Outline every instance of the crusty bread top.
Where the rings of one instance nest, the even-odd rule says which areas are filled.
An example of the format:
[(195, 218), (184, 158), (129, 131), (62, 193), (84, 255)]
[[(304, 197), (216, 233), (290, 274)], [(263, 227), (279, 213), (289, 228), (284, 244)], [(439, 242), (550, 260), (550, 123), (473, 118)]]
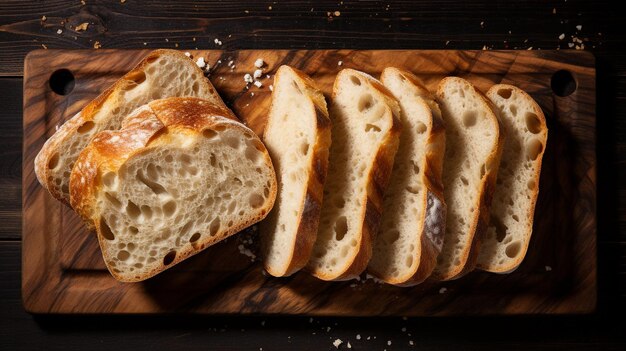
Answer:
[[(128, 104), (126, 94), (133, 95), (133, 90), (144, 82), (149, 71), (149, 66), (160, 59), (168, 59), (174, 62), (182, 62), (187, 63), (185, 69), (191, 71), (197, 80), (187, 88), (192, 91), (198, 91), (194, 95), (204, 98), (223, 109), (225, 114), (234, 117), (233, 113), (228, 109), (200, 68), (191, 60), (182, 53), (176, 50), (160, 49), (150, 53), (136, 66), (83, 108), (80, 112), (62, 125), (57, 132), (48, 139), (37, 156), (35, 162), (35, 172), (38, 180), (54, 197), (65, 203), (69, 203), (69, 192), (67, 179), (79, 151), (101, 130), (119, 128), (118, 121), (111, 120), (110, 111), (125, 111)], [(169, 96), (159, 96), (155, 98), (163, 98)], [(126, 113), (130, 113), (137, 105)]]

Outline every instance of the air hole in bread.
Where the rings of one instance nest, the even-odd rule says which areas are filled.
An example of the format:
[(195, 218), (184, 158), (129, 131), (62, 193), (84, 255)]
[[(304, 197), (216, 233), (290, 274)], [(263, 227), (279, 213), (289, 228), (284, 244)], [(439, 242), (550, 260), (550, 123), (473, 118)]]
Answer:
[(357, 86), (360, 86), (361, 84), (361, 82), (359, 78), (355, 76), (350, 76), (350, 79), (353, 84)]
[(105, 196), (108, 201), (114, 206), (119, 209), (120, 207), (121, 209), (122, 204), (114, 195), (108, 192), (105, 192)]
[(412, 266), (413, 262), (413, 257), (412, 255), (408, 255), (405, 260), (406, 267), (410, 268)]
[(521, 243), (518, 241), (514, 242), (513, 242), (508, 245), (507, 246), (505, 250), (506, 255), (510, 258), (512, 258), (516, 257), (519, 253), (521, 249)]
[(422, 134), (422, 133), (426, 132), (427, 128), (427, 127), (424, 123), (417, 121), (416, 124), (416, 130), (418, 134)]
[(143, 172), (140, 168), (136, 174), (136, 178), (153, 192), (157, 195), (167, 193), (166, 189), (160, 184), (149, 179), (144, 176)]
[(127, 90), (133, 89), (136, 85), (138, 85), (142, 83), (146, 80), (146, 76), (144, 72), (142, 71), (133, 71), (135, 72), (131, 72), (125, 77), (124, 78), (133, 84), (136, 84), (133, 86), (131, 86), (126, 89)]
[(233, 225), (233, 220), (231, 220), (227, 223), (227, 227), (232, 227)]
[(469, 183), (468, 179), (464, 176), (460, 176), (460, 179), (464, 186), (468, 186), (469, 184)]
[(117, 177), (115, 173), (113, 172), (108, 172), (102, 176), (102, 182), (105, 187), (110, 188), (114, 187), (115, 186), (117, 181)]
[(110, 240), (114, 240), (115, 236), (111, 229), (106, 222), (104, 218), (100, 218), (100, 222), (99, 224), (100, 228), (100, 232), (105, 239)]
[(175, 201), (174, 200), (170, 200), (172, 201), (169, 201), (163, 205), (163, 214), (168, 217), (169, 217), (173, 216), (176, 211), (177, 206)]
[(516, 215), (512, 215), (512, 218), (517, 222), (519, 222), (519, 217)]
[(164, 256), (163, 260), (163, 264), (166, 266), (171, 264), (175, 259), (177, 254), (175, 250), (169, 252)]
[(356, 239), (352, 239), (350, 242), (350, 244), (352, 247), (356, 247), (358, 243)]
[(340, 197), (336, 199), (335, 198), (335, 203), (336, 207), (340, 208), (344, 208), (345, 204), (345, 202), (344, 198)]
[(510, 110), (513, 115), (513, 116), (517, 116), (517, 114), (518, 110), (516, 105), (512, 104), (509, 107)]
[(349, 247), (348, 246), (344, 246), (344, 248), (343, 246), (340, 253), (341, 257), (345, 257), (344, 258), (348, 256), (349, 251)]
[(413, 170), (415, 174), (419, 174), (420, 170), (420, 169), (416, 162), (414, 161), (412, 161)]
[(121, 261), (125, 261), (130, 258), (130, 254), (129, 252), (125, 250), (120, 250), (117, 255), (117, 259)]
[(301, 150), (302, 155), (307, 155), (309, 151), (309, 143), (306, 143), (306, 142), (301, 145)]
[(295, 90), (298, 94), (302, 94), (302, 92), (299, 86), (296, 81), (292, 81), (292, 84)]
[(219, 217), (216, 217), (211, 223), (209, 227), (209, 235), (211, 236), (215, 236), (218, 232), (220, 228), (220, 221)]
[(228, 214), (232, 214), (236, 210), (237, 204), (237, 202), (232, 200), (228, 206)]
[(495, 216), (491, 216), (491, 220), (490, 224), (495, 230), (496, 235), (496, 239), (498, 242), (502, 242), (505, 237), (506, 237), (508, 228), (507, 227), (501, 220), (500, 218)]
[(138, 234), (139, 231), (137, 227), (133, 226), (129, 226), (128, 228), (130, 233), (134, 235)]
[(466, 111), (463, 115), (463, 124), (467, 127), (471, 127), (475, 125), (477, 120), (477, 112), (472, 110), (468, 111)]
[(381, 129), (377, 126), (373, 124), (369, 124), (369, 122), (366, 126), (365, 131), (368, 132), (373, 132), (377, 133), (381, 131)]
[(79, 134), (83, 134), (87, 133), (93, 129), (95, 125), (95, 123), (91, 121), (88, 121), (84, 123), (77, 129), (77, 131)]
[(198, 241), (200, 239), (201, 235), (200, 233), (195, 233), (190, 237), (189, 241), (190, 243), (194, 243)]
[(224, 131), (226, 128), (226, 126), (224, 125), (218, 125), (214, 127), (215, 131), (220, 132)]
[(238, 149), (240, 144), (240, 141), (238, 136), (229, 136), (231, 137), (226, 137), (224, 140), (225, 144), (234, 149)]
[(400, 235), (400, 234), (399, 230), (394, 229), (392, 230), (385, 231), (381, 234), (383, 234), (383, 241), (387, 244), (389, 245), (395, 242), (399, 239)]
[(406, 187), (406, 189), (407, 191), (413, 194), (419, 194), (420, 187), (418, 186), (420, 185), (410, 185)]
[(137, 205), (133, 202), (129, 200), (126, 207), (126, 212), (129, 216), (132, 219), (136, 219), (140, 216), (141, 212), (141, 211)]
[(534, 134), (537, 134), (541, 132), (541, 123), (538, 116), (535, 113), (531, 112), (526, 112), (525, 116), (525, 120), (528, 131)]
[(536, 160), (539, 155), (543, 150), (543, 145), (541, 141), (537, 139), (533, 139), (527, 144), (526, 149), (527, 158), (530, 160)]
[(48, 162), (48, 168), (51, 169), (56, 169), (59, 164), (59, 155), (58, 153), (54, 153)]
[(512, 93), (512, 89), (508, 89), (502, 88), (503, 89), (499, 89), (497, 92), (498, 95), (505, 99), (509, 99), (511, 97)]
[(192, 86), (192, 89), (194, 93), (197, 93), (199, 89), (199, 85), (198, 82), (194, 82)]
[(340, 241), (343, 239), (346, 234), (348, 230), (347, 218), (344, 216), (340, 216), (337, 220), (334, 227), (336, 240)]
[(164, 158), (167, 163), (170, 163), (174, 161), (172, 160), (174, 160), (172, 155), (166, 155), (165, 158)]
[(533, 190), (535, 189), (536, 185), (535, 181), (533, 180), (529, 180), (527, 183), (527, 185), (528, 189)]
[(150, 219), (152, 216), (153, 212), (151, 207), (147, 205), (142, 205), (140, 208), (142, 214), (146, 219)]
[(363, 112), (371, 108), (374, 104), (374, 99), (372, 95), (368, 93), (361, 96), (358, 102), (358, 108), (359, 112)]
[(217, 163), (216, 159), (215, 154), (211, 153), (209, 158), (210, 164), (212, 167), (216, 167)]
[(249, 198), (249, 204), (252, 208), (256, 209), (261, 207), (263, 205), (264, 201), (263, 195), (262, 197), (261, 195), (254, 193), (256, 194), (251, 194)]
[(204, 129), (202, 133), (204, 137), (208, 139), (212, 139), (216, 137), (217, 137), (218, 133), (214, 130), (210, 129)]
[(258, 162), (260, 155), (259, 151), (256, 148), (249, 146), (246, 148), (245, 155), (246, 158), (254, 163)]
[(269, 197), (270, 193), (270, 189), (268, 187), (264, 187), (264, 197), (267, 198)]
[(147, 167), (146, 171), (147, 175), (148, 178), (154, 181), (157, 181), (159, 177), (159, 174), (161, 170), (156, 168), (158, 167), (153, 164), (149, 164)]

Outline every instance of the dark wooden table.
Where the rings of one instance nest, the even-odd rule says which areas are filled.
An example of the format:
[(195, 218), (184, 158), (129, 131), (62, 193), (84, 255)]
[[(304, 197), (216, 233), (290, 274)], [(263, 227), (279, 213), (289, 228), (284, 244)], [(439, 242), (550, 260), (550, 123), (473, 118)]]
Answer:
[[(620, 349), (626, 348), (626, 152), (626, 15), (616, 8), (615, 1), (464, 1), (331, 1), (232, 1), (151, 1), (150, 5), (133, 0), (122, 1), (68, 0), (44, 1), (0, 1), (0, 198), (0, 350), (169, 349), (331, 350), (335, 339), (342, 339), (341, 349), (374, 349), (378, 350), (429, 349)], [(23, 58), (30, 50), (41, 48), (99, 48), (203, 48), (252, 49), (256, 48), (467, 49), (583, 49), (593, 52), (597, 59), (598, 197), (598, 313), (587, 316), (542, 316), (463, 318), (330, 318), (238, 316), (32, 316), (23, 311), (20, 294), (21, 274), (21, 201), (22, 93)], [(78, 25), (88, 22), (86, 30), (75, 30)]]

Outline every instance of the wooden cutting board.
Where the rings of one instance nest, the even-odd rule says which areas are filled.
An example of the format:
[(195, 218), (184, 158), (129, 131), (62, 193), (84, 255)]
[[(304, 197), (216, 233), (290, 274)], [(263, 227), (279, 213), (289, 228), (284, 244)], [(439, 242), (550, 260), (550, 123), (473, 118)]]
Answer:
[[(210, 66), (210, 79), (229, 106), (257, 133), (261, 133), (270, 102), (273, 75), (281, 64), (292, 65), (312, 75), (329, 97), (335, 74), (343, 68), (359, 69), (378, 77), (384, 67), (394, 66), (412, 71), (432, 90), (444, 76), (455, 75), (467, 78), (483, 91), (498, 82), (514, 84), (529, 92), (544, 110), (549, 130), (549, 138), (544, 160), (533, 236), (526, 259), (518, 270), (508, 275), (474, 272), (453, 282), (427, 282), (412, 288), (400, 288), (378, 283), (363, 275), (361, 281), (323, 282), (301, 272), (289, 278), (274, 278), (264, 274), (261, 264), (250, 257), (255, 249), (255, 230), (249, 230), (212, 247), (159, 275), (142, 283), (126, 284), (115, 281), (104, 267), (95, 235), (85, 229), (77, 215), (53, 199), (37, 182), (33, 168), (34, 158), (47, 138), (65, 121), (144, 57), (149, 50), (39, 50), (30, 53), (25, 59), (24, 97), (23, 208), (23, 269), (22, 290), (25, 309), (35, 313), (161, 313), (165, 312), (295, 314), (359, 316), (394, 315), (406, 316), (565, 313), (591, 313), (596, 307), (596, 176), (595, 117), (595, 60), (590, 53), (567, 51), (396, 51), (312, 50), (190, 51), (195, 58), (204, 57)], [(255, 70), (254, 63), (260, 57), (266, 62), (261, 87), (246, 87), (243, 76)]]

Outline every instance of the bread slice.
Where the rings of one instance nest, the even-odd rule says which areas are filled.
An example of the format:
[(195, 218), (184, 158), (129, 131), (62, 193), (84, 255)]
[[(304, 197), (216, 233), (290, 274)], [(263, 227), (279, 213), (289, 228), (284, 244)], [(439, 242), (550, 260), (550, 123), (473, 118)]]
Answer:
[(156, 50), (147, 55), (139, 64), (86, 106), (72, 118), (63, 124), (60, 128), (44, 145), (35, 160), (35, 172), (40, 183), (56, 198), (65, 203), (69, 203), (69, 177), (76, 158), (99, 131), (119, 129), (123, 120), (130, 112), (154, 99), (181, 96), (194, 96), (206, 99), (230, 112), (203, 73), (192, 60), (180, 52), (173, 50)]
[(261, 141), (250, 129), (228, 117), (228, 112), (206, 100), (195, 98), (170, 98), (151, 102), (132, 113), (121, 130), (99, 132), (78, 158), (70, 178), (71, 205), (95, 227), (106, 265), (113, 276), (120, 281), (130, 282), (144, 280), (250, 225), (263, 219), (271, 209), (278, 189), (270, 157)]
[(488, 99), (466, 80), (456, 77), (449, 77), (442, 80), (438, 87), (437, 96), (446, 128), (446, 148), (443, 171), (444, 195), (448, 204), (444, 244), (433, 275), (434, 279), (445, 280), (455, 279), (474, 269), (481, 241), (489, 222), (489, 208), (494, 189), (504, 138), (498, 119)]
[(368, 269), (371, 274), (388, 283), (401, 286), (408, 286), (420, 283), (430, 276), (442, 247), (445, 228), (446, 206), (443, 195), (442, 171), (445, 148), (445, 131), (440, 110), (432, 95), (413, 74), (393, 68), (386, 68), (381, 75), (382, 82), (387, 87), (400, 103), (403, 128), (390, 182), (384, 198), (384, 208), (380, 228)]
[(320, 211), (323, 195), (323, 187), (328, 167), (328, 156), (331, 139), (331, 125), (324, 97), (314, 82), (306, 74), (288, 66), (281, 66), (275, 74), (271, 108), (263, 137), (266, 146), (272, 158), (278, 180), (278, 190), (277, 201), (269, 215), (260, 225), (261, 246), (265, 269), (273, 276), (288, 276), (304, 267), (308, 261), (317, 235)]
[(393, 166), (393, 162), (398, 146), (401, 127), (399, 119), (400, 110), (399, 105), (392, 95), (381, 83), (365, 73), (350, 69), (344, 69), (337, 75), (333, 88), (333, 95), (330, 113), (332, 124), (332, 143), (330, 151), (328, 176), (326, 181), (318, 235), (308, 267), (312, 274), (323, 280), (344, 280), (356, 277), (366, 268), (372, 252), (372, 246), (378, 228), (383, 206), (383, 197)]
[(529, 95), (517, 87), (504, 84), (493, 85), (487, 93), (488, 98), (493, 102), (500, 114), (503, 128), (507, 136), (498, 173), (498, 177), (491, 210), (491, 221), (480, 251), (477, 267), (490, 272), (503, 273), (511, 272), (520, 265), (527, 251), (533, 228), (534, 209), (539, 190), (539, 181), (543, 154), (547, 143), (548, 132), (544, 115), (541, 109)]

